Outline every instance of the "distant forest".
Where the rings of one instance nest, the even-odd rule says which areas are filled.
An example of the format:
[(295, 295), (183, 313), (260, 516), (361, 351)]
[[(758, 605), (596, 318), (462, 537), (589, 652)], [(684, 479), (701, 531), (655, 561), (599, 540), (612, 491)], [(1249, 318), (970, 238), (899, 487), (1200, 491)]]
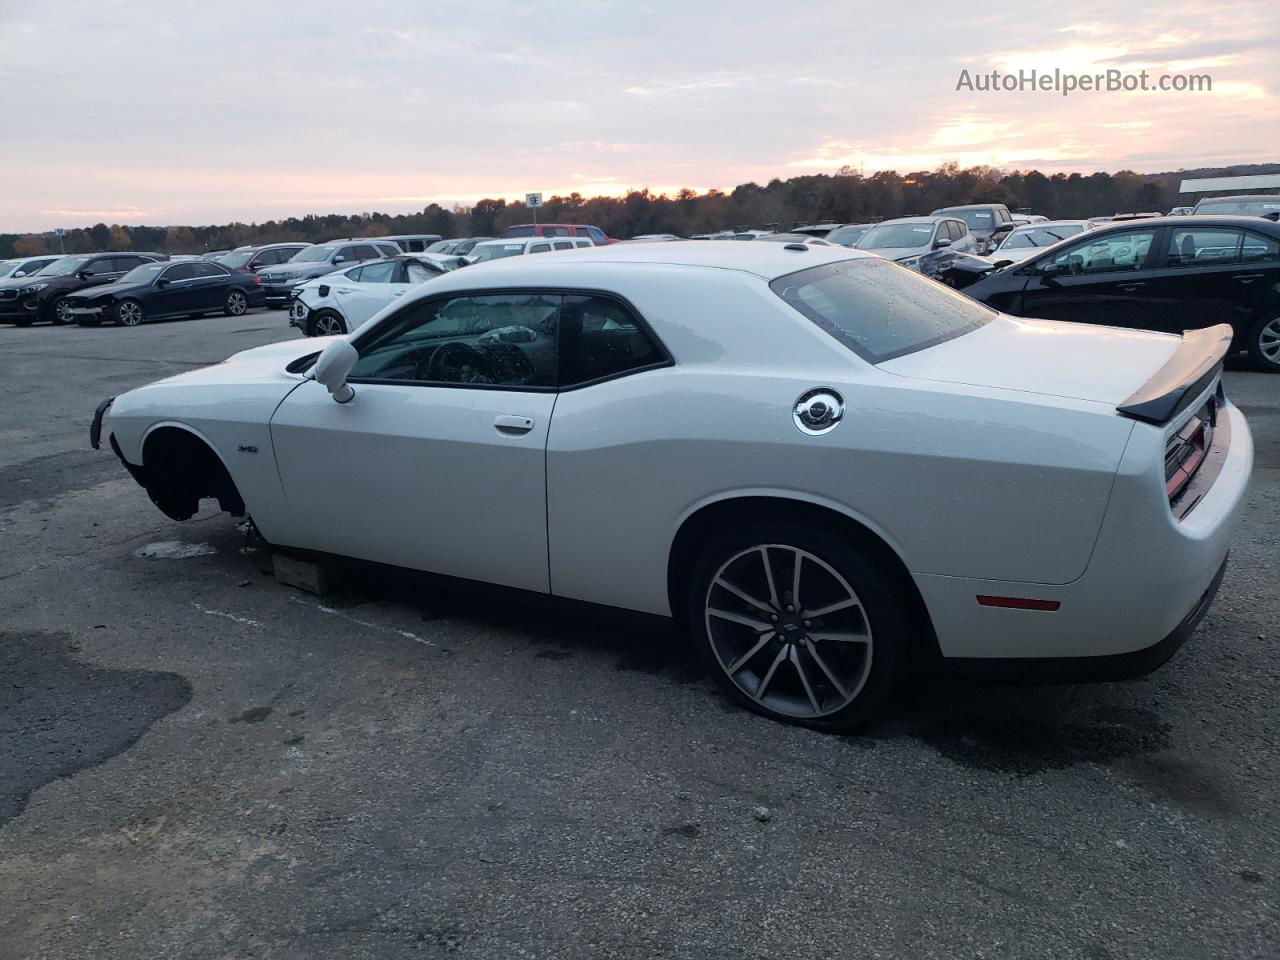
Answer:
[[(673, 196), (640, 189), (619, 197), (552, 196), (538, 212), (539, 221), (594, 224), (617, 239), (650, 233), (671, 233), (683, 236), (737, 227), (788, 229), (799, 224), (825, 221), (856, 222), (928, 213), (942, 206), (991, 201), (1055, 218), (1077, 218), (1131, 211), (1166, 211), (1179, 203), (1178, 182), (1187, 177), (1280, 173), (1280, 163), (1145, 174), (1130, 172), (1046, 175), (1036, 171), (1008, 172), (986, 167), (962, 168), (950, 163), (934, 171), (903, 174), (890, 171), (864, 176), (847, 167), (832, 175), (820, 174), (739, 185), (729, 192), (681, 190)], [(214, 226), (134, 226), (103, 223), (67, 231), (61, 240), (67, 253), (119, 250), (195, 253), (247, 244), (286, 241), (316, 242), (343, 237), (436, 233), (444, 237), (498, 235), (510, 224), (530, 222), (533, 212), (522, 204), (484, 198), (469, 208), (446, 209), (434, 203), (417, 213), (394, 215), (379, 213), (311, 215), (255, 224), (234, 223)], [(59, 239), (51, 234), (0, 234), (0, 258), (60, 250)]]

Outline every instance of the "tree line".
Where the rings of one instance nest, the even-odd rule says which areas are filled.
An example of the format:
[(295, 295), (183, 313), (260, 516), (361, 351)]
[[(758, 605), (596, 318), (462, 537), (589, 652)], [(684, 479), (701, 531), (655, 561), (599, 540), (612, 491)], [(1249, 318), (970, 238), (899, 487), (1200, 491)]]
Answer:
[[(1047, 174), (945, 164), (936, 170), (902, 174), (888, 170), (865, 176), (847, 166), (834, 174), (815, 174), (740, 185), (728, 192), (713, 189), (701, 194), (685, 188), (672, 195), (636, 190), (621, 196), (551, 196), (537, 212), (539, 221), (594, 224), (616, 238), (652, 233), (670, 233), (683, 236), (738, 227), (787, 229), (800, 224), (826, 221), (855, 222), (924, 214), (940, 207), (989, 201), (1055, 218), (1080, 218), (1129, 211), (1165, 211), (1179, 203), (1179, 181), (1184, 177), (1280, 172), (1280, 164), (1148, 174), (1134, 172)], [(98, 224), (66, 231), (62, 238), (47, 234), (0, 234), (0, 258), (49, 252), (84, 253), (111, 249), (193, 254), (248, 244), (291, 241), (318, 242), (335, 238), (431, 233), (443, 236), (498, 236), (508, 225), (531, 222), (534, 212), (523, 203), (487, 198), (467, 207), (445, 208), (433, 203), (420, 212), (396, 215), (380, 213), (310, 215), (260, 223), (161, 227)]]

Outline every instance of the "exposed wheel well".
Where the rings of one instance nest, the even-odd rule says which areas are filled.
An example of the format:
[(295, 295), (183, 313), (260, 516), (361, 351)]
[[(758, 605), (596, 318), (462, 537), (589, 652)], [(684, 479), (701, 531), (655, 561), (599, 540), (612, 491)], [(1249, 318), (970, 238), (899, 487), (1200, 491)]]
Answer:
[(244, 516), (244, 503), (231, 477), (219, 457), (203, 440), (186, 430), (176, 427), (160, 427), (146, 438), (142, 454), (142, 482), (153, 502), (167, 515), (176, 520), (188, 519), (198, 511), (200, 501), (205, 498), (215, 498), (223, 510), (235, 516)]
[(891, 575), (911, 609), (914, 623), (912, 633), (913, 648), (908, 660), (927, 668), (936, 667), (941, 656), (933, 626), (922, 597), (902, 560), (884, 540), (861, 523), (831, 508), (787, 498), (752, 496), (720, 501), (703, 507), (684, 521), (672, 545), (668, 566), (668, 596), (673, 616), (683, 626), (687, 607), (686, 593), (699, 553), (707, 541), (725, 526), (765, 520), (805, 523), (840, 536), (875, 558)]

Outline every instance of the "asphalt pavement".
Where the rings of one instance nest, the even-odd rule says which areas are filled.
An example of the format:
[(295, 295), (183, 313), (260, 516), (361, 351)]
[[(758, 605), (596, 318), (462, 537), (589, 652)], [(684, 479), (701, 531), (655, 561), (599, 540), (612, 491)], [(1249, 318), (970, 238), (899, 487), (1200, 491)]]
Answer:
[(256, 345), (297, 336), (281, 310), (125, 328), (0, 328), (0, 960), (183, 958), (691, 958), (1080, 958), (1273, 958), (1280, 954), (1280, 711), (1276, 710), (1280, 662), (1280, 377), (1230, 370), (1226, 389), (1250, 418), (1258, 454), (1245, 520), (1219, 598), (1186, 649), (1152, 677), (1124, 684), (1029, 688), (929, 683), (909, 692), (886, 722), (864, 737), (839, 737), (772, 723), (729, 705), (668, 624), (378, 570), (355, 570), (343, 590), (323, 600), (275, 582), (233, 518), (208, 511), (183, 524), (164, 518), (109, 453), (87, 448), (88, 421), (99, 399)]

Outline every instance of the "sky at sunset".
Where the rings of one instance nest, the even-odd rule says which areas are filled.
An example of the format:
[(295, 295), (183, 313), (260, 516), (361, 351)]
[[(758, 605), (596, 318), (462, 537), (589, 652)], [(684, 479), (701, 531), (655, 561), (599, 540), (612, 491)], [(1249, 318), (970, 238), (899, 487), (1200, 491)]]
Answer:
[[(731, 186), (840, 168), (919, 170), (947, 161), (1053, 172), (1131, 169), (1143, 172), (1280, 160), (1280, 20), (1274, 1), (1133, 3), (1024, 0), (1020, 3), (692, 2), (469, 0), (465, 3), (307, 2), (237, 4), (0, 2), (0, 82), (4, 122), (0, 140), (0, 233), (106, 223), (221, 223), (325, 212), (402, 211), (533, 191), (586, 194)], [(1212, 75), (1212, 93), (957, 92), (960, 74), (1021, 69), (1094, 73), (1108, 69)]]

